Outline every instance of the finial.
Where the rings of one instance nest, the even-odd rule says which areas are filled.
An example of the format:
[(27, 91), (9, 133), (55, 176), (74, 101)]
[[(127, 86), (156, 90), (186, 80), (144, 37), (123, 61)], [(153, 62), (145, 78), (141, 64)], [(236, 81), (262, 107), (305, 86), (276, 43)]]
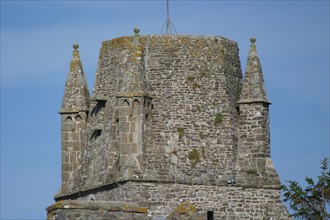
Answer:
[(73, 47), (75, 50), (79, 48), (79, 44), (75, 43), (74, 42)]
[(140, 29), (137, 27), (134, 28), (134, 33), (137, 34), (140, 32)]
[(256, 48), (255, 41), (256, 43), (256, 38), (252, 37), (250, 39), (251, 44), (250, 47), (250, 52), (256, 52)]
[(73, 46), (74, 50), (73, 51), (73, 59), (77, 60), (80, 59), (79, 54), (78, 47), (79, 49), (79, 44), (78, 43), (74, 43)]
[(140, 31), (141, 30), (137, 27), (136, 27), (133, 29), (135, 33), (133, 39), (133, 43), (132, 41), (133, 46), (138, 46), (139, 44), (139, 38), (138, 40), (139, 36), (138, 34)]

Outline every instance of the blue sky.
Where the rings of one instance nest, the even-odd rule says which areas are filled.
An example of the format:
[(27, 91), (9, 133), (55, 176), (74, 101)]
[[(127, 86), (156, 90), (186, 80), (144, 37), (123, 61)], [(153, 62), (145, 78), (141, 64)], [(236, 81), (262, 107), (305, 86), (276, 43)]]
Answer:
[[(46, 219), (45, 208), (54, 202), (53, 196), (60, 187), (60, 118), (57, 112), (60, 108), (66, 78), (72, 53), (72, 44), (76, 42), (80, 44), (80, 54), (90, 90), (92, 91), (99, 51), (102, 41), (125, 35), (132, 35), (134, 26), (139, 26), (142, 34), (159, 34), (166, 18), (166, 1), (1, 1), (1, 214), (0, 219)], [(296, 180), (302, 183), (305, 176), (316, 177), (320, 172), (320, 162), (322, 158), (329, 157), (330, 148), (329, 141), (329, 1), (174, 1), (170, 3), (171, 18), (179, 34), (208, 35), (223, 36), (238, 42), (243, 73), (250, 44), (249, 37), (257, 37), (257, 49), (262, 64), (268, 95), (272, 103), (270, 110), (271, 122), (271, 140), (272, 160), (282, 180)]]

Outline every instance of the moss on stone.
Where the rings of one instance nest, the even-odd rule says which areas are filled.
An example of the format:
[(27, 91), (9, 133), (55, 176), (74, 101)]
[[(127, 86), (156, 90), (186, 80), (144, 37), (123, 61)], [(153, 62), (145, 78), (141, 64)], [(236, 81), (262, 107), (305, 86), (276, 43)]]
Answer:
[(196, 77), (191, 75), (189, 76), (187, 76), (187, 80), (190, 81), (194, 81)]
[(205, 159), (206, 158), (206, 154), (205, 147), (202, 147), (201, 153), (203, 158)]
[(217, 113), (215, 116), (214, 123), (216, 125), (218, 125), (222, 123), (223, 117), (221, 113)]
[(252, 168), (247, 170), (246, 169), (246, 173), (252, 175), (256, 175), (257, 174), (257, 170)]
[(179, 140), (180, 139), (183, 137), (184, 133), (184, 128), (179, 128), (181, 127), (177, 128)]
[(205, 138), (203, 132), (199, 132), (199, 135), (200, 139), (204, 140), (203, 139)]
[(207, 76), (207, 72), (205, 71), (201, 71), (200, 74), (201, 78), (206, 77)]
[(194, 82), (192, 85), (192, 87), (193, 89), (200, 88), (200, 85), (198, 83)]
[(195, 149), (193, 149), (188, 155), (188, 159), (191, 160), (191, 166), (193, 169), (200, 160), (200, 157), (199, 152)]

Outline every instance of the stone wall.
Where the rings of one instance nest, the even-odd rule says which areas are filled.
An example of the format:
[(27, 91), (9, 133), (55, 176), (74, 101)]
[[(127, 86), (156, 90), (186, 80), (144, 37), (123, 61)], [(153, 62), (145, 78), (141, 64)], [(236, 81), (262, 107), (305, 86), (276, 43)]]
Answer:
[(49, 220), (98, 220), (126, 220), (130, 219), (139, 220), (143, 220), (147, 219), (148, 209), (144, 207), (139, 207), (138, 204), (132, 203), (120, 202), (90, 201), (87, 202), (83, 201), (61, 201), (47, 208), (48, 213), (47, 218)]
[(235, 219), (289, 219), (287, 211), (284, 205), (280, 200), (280, 192), (276, 189), (264, 189), (246, 188), (230, 186), (222, 186), (190, 185), (171, 183), (143, 182), (127, 182), (123, 183), (117, 183), (116, 187), (111, 190), (106, 189), (92, 192), (87, 195), (76, 198), (75, 200), (83, 202), (92, 201), (116, 201), (120, 204), (121, 201), (139, 204), (139, 207), (145, 207), (148, 211), (145, 215), (146, 219), (157, 219), (161, 217), (165, 218), (182, 203), (187, 202), (194, 206), (198, 215), (206, 219), (207, 211), (212, 211), (214, 215), (214, 219), (226, 219), (230, 220)]
[[(87, 188), (117, 181), (119, 177), (120, 152), (123, 148), (119, 139), (121, 131), (119, 117), (123, 117), (124, 112), (118, 105), (117, 94), (124, 92), (141, 92), (152, 99), (152, 111), (144, 116), (149, 118), (144, 123), (143, 143), (142, 174), (137, 173), (131, 178), (150, 180), (174, 180), (187, 183), (224, 184), (231, 177), (235, 175), (235, 163), (237, 155), (237, 127), (238, 113), (236, 107), (241, 87), (242, 76), (238, 54), (238, 48), (236, 43), (221, 37), (169, 36), (159, 36), (138, 36), (138, 46), (132, 45), (133, 37), (123, 37), (103, 42), (100, 52), (99, 62), (91, 104), (91, 115), (88, 122), (88, 143), (82, 154), (82, 161), (81, 168), (75, 179), (75, 189)], [(98, 100), (104, 100), (104, 107), (98, 111), (94, 110), (100, 105)], [(137, 81), (140, 72), (144, 72), (144, 77)], [(98, 131), (99, 136), (94, 134)], [(143, 82), (142, 86), (138, 82)]]

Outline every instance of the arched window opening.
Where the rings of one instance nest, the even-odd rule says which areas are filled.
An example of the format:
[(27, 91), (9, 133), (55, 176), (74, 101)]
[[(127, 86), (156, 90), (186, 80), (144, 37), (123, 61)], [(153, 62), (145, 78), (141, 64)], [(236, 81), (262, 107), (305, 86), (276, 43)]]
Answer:
[(140, 106), (140, 102), (138, 100), (134, 100), (133, 106), (136, 107)]
[(91, 115), (95, 115), (103, 108), (105, 108), (106, 102), (106, 100), (97, 100), (97, 102), (91, 113)]
[(90, 139), (90, 140), (98, 138), (100, 135), (101, 137), (102, 130), (97, 129), (99, 130), (94, 130)]
[(80, 115), (77, 115), (75, 119), (76, 119), (77, 122), (80, 122), (82, 119)]
[(124, 100), (123, 103), (123, 105), (127, 104), (125, 105), (130, 106), (130, 104), (128, 100)]

